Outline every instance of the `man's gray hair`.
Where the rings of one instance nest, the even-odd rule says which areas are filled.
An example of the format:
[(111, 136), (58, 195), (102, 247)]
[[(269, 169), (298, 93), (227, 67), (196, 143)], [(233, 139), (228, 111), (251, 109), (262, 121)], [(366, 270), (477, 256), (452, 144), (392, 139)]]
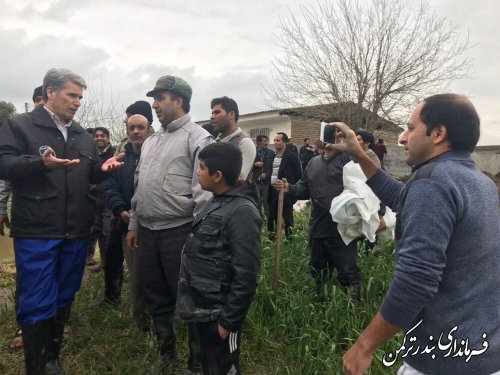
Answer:
[(43, 95), (46, 101), (48, 99), (47, 92), (47, 88), (50, 87), (57, 91), (61, 90), (65, 84), (68, 80), (80, 86), (86, 90), (87, 86), (85, 80), (79, 75), (67, 69), (61, 68), (51, 68), (46, 74), (43, 80)]

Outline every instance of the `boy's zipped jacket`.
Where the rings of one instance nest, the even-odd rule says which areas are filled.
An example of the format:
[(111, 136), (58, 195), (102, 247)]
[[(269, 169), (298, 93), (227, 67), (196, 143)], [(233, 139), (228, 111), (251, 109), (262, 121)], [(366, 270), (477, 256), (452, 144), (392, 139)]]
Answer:
[(262, 220), (256, 205), (258, 195), (255, 185), (237, 186), (224, 194), (213, 197), (209, 204), (195, 219), (183, 251), (177, 299), (177, 310), (181, 319), (191, 322), (203, 322), (218, 321), (221, 326), (232, 332), (239, 330), (246, 315), (257, 286), (260, 267), (261, 235), (261, 226)]

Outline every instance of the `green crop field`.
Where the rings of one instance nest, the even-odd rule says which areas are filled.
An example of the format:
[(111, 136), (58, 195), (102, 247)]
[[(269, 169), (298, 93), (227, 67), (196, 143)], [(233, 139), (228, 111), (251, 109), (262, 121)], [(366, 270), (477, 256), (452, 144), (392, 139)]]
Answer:
[[(356, 306), (343, 291), (335, 279), (329, 284), (329, 299), (321, 302), (316, 296), (314, 285), (308, 269), (307, 225), (308, 209), (306, 212), (296, 215), (296, 236), (292, 241), (285, 241), (282, 247), (281, 278), (278, 290), (272, 291), (272, 276), (274, 265), (274, 245), (263, 235), (262, 269), (259, 286), (243, 330), (242, 349), (242, 371), (246, 374), (341, 374), (343, 354), (357, 337), (359, 333), (370, 321), (378, 309), (392, 278), (394, 267), (394, 247), (392, 242), (377, 245), (375, 253), (359, 249), (359, 264), (363, 271), (362, 300)], [(131, 328), (128, 316), (127, 285), (125, 280), (121, 306), (117, 308), (96, 309), (90, 306), (101, 298), (103, 287), (103, 274), (91, 274), (78, 293), (71, 315), (72, 336), (65, 342), (62, 353), (62, 363), (68, 374), (154, 374), (154, 365), (156, 358), (155, 339), (151, 333), (141, 333)], [(22, 351), (11, 351), (6, 348), (16, 329), (13, 304), (4, 302), (0, 309), (0, 374), (23, 374), (23, 360)], [(397, 349), (402, 339), (401, 334), (376, 353), (369, 374), (395, 374), (400, 362), (389, 368), (384, 367), (381, 359), (385, 351)], [(182, 323), (177, 324), (180, 361), (170, 372), (177, 375), (185, 367), (187, 356), (186, 329)], [(0, 278), (0, 290), (13, 284), (13, 275), (4, 272)]]

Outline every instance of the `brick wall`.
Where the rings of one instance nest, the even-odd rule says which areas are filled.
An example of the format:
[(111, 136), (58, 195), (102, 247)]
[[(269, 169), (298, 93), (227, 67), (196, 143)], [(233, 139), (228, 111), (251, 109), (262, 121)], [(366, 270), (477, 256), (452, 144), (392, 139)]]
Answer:
[(298, 145), (303, 145), (303, 139), (306, 137), (310, 138), (312, 142), (320, 137), (320, 123), (317, 121), (297, 116), (291, 116), (291, 136), (294, 140), (294, 143)]
[[(305, 137), (310, 138), (312, 142), (320, 137), (320, 121), (304, 117), (296, 116), (290, 116), (291, 120), (291, 136), (294, 140), (294, 144), (302, 144)], [(387, 146), (397, 146), (398, 142), (399, 134), (395, 132), (382, 130), (377, 130), (373, 133), (376, 141), (380, 138), (384, 139), (384, 144)]]
[[(374, 133), (376, 143), (378, 139), (383, 139), (386, 146), (397, 146), (398, 142), (399, 134), (394, 132), (390, 132), (382, 130), (376, 130)], [(403, 129), (401, 129), (402, 133)]]

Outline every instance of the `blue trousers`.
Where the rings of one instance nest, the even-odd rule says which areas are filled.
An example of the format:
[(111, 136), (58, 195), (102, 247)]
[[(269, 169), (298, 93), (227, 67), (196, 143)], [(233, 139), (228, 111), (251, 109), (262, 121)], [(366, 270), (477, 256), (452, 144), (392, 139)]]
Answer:
[(20, 324), (31, 324), (55, 317), (58, 310), (68, 308), (72, 305), (76, 292), (79, 290), (85, 266), (88, 244), (88, 237), (76, 239), (14, 239), (14, 245), (17, 274), (17, 290), (19, 298), (19, 302), (16, 313), (17, 319)]

